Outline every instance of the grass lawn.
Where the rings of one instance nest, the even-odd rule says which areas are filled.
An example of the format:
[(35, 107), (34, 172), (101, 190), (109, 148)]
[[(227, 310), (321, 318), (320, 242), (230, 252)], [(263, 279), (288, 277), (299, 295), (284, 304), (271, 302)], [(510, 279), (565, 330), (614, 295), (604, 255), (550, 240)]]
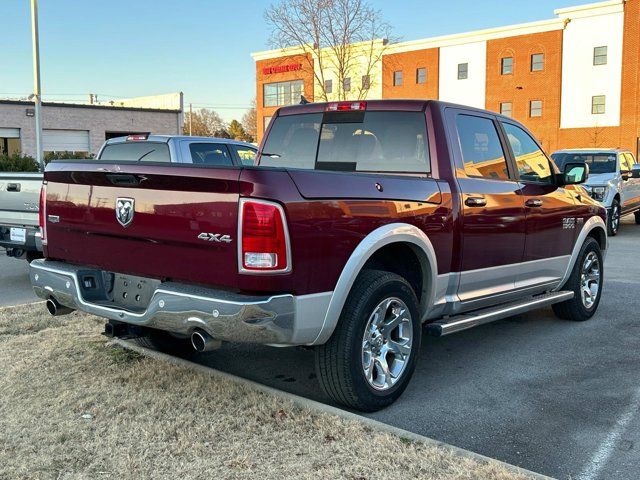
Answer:
[(148, 358), (110, 344), (100, 333), (103, 327), (102, 319), (78, 313), (60, 317), (48, 317), (43, 304), (0, 309), (0, 479), (168, 479), (247, 478), (274, 479), (291, 478), (403, 479), (412, 478), (445, 479), (505, 479), (522, 478), (493, 463), (485, 464), (456, 455), (448, 450), (407, 441), (389, 434), (379, 433), (356, 422), (300, 408), (278, 398), (235, 383)]

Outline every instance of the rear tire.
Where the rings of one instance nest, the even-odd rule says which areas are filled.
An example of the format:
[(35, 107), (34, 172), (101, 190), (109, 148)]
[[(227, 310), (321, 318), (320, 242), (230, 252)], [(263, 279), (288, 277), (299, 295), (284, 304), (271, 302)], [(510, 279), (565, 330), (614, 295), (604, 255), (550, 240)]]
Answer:
[(328, 342), (316, 348), (316, 372), (325, 393), (336, 402), (354, 409), (370, 412), (389, 406), (401, 395), (407, 386), (414, 371), (420, 350), (421, 338), (421, 327), (417, 298), (409, 283), (402, 277), (393, 273), (374, 270), (365, 270), (358, 277), (345, 303), (337, 326)]
[(593, 238), (588, 237), (582, 246), (571, 275), (562, 289), (573, 291), (575, 296), (571, 299), (552, 306), (554, 313), (560, 318), (575, 321), (586, 321), (594, 315), (598, 307), (601, 297), (604, 277), (602, 253), (599, 243)]
[(172, 336), (168, 333), (158, 330), (148, 329), (144, 331), (143, 335), (135, 338), (136, 343), (142, 347), (181, 357), (189, 357), (196, 353), (191, 343), (190, 337), (185, 339)]
[(621, 214), (621, 209), (619, 199), (614, 199), (611, 207), (610, 214), (607, 220), (607, 225), (608, 235), (612, 237), (617, 235), (619, 230)]

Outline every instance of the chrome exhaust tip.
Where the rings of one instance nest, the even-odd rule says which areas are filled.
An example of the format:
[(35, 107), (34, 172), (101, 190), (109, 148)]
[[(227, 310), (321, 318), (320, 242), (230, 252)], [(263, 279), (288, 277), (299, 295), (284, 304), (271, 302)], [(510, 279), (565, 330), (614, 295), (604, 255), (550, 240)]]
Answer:
[(55, 298), (51, 297), (46, 302), (46, 308), (51, 316), (56, 316), (65, 315), (70, 313), (74, 311), (74, 309), (61, 305)]
[(193, 347), (195, 351), (200, 353), (215, 350), (221, 347), (221, 341), (213, 338), (207, 333), (203, 330), (195, 330), (191, 336), (191, 342)]

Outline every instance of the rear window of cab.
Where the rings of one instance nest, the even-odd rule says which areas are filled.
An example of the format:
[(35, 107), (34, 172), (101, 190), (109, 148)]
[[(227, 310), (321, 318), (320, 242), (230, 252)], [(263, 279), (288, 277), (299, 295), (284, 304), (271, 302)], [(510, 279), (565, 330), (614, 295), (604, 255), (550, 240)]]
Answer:
[(351, 172), (416, 173), (430, 173), (430, 167), (425, 116), (424, 112), (382, 111), (365, 111), (352, 113), (317, 113), (292, 115), (275, 117), (261, 154), (260, 165), (265, 166)]
[(103, 148), (99, 158), (100, 160), (121, 161), (160, 162), (170, 162), (170, 154), (168, 144), (161, 142), (133, 141), (108, 144)]

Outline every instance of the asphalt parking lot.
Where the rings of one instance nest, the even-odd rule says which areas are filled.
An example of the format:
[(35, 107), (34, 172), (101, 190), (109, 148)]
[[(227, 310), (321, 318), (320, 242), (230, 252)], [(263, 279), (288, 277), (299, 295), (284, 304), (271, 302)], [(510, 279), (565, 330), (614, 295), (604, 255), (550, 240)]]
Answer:
[[(375, 419), (550, 476), (585, 480), (637, 478), (637, 466), (640, 460), (640, 314), (640, 229), (627, 218), (619, 235), (611, 240), (605, 267), (605, 289), (598, 315), (583, 324), (557, 320), (549, 309), (498, 322), (440, 339), (425, 336), (419, 366), (408, 389), (398, 402), (388, 409), (371, 415)], [(327, 402), (315, 377), (313, 351), (228, 344), (221, 349), (199, 357), (200, 363), (313, 399)], [(0, 305), (14, 305), (36, 300), (28, 284), (27, 263), (0, 255)]]
[[(585, 480), (637, 478), (640, 459), (640, 228), (630, 218), (626, 219), (619, 235), (611, 240), (605, 267), (605, 290), (598, 314), (587, 323), (574, 323), (556, 319), (550, 309), (531, 313), (439, 339), (425, 336), (419, 366), (408, 389), (395, 405), (370, 416), (378, 420), (550, 476)], [(313, 352), (295, 349), (227, 345), (200, 358), (200, 363), (327, 403), (315, 378)]]
[(32, 291), (28, 276), (28, 263), (24, 260), (17, 260), (13, 258), (7, 257), (4, 249), (0, 247), (0, 307), (28, 303), (39, 300)]

